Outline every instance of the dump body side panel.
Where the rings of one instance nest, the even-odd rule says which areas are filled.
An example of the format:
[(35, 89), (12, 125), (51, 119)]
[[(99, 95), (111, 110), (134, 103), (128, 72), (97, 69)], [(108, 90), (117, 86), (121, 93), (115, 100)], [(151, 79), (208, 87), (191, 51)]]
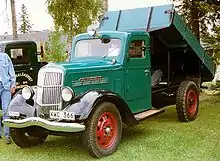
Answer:
[(100, 32), (101, 31), (151, 31), (158, 30), (164, 28), (166, 28), (170, 26), (172, 22), (172, 16), (169, 12), (173, 9), (173, 5), (163, 5), (165, 6), (150, 7), (133, 9), (129, 9), (116, 11), (110, 11), (105, 13), (104, 17), (101, 22)]
[(173, 23), (176, 28), (183, 37), (187, 42), (188, 44), (193, 50), (201, 60), (202, 62), (212, 75), (214, 75), (215, 70), (214, 65), (211, 58), (207, 55), (197, 39), (193, 34), (191, 30), (189, 28), (177, 13), (175, 13)]
[(171, 4), (167, 5), (160, 6), (152, 7), (151, 6), (151, 11), (150, 16), (148, 22), (148, 26), (146, 31), (149, 32), (156, 31), (154, 30), (159, 30), (169, 27), (172, 23), (173, 15), (172, 13), (173, 9), (173, 5)]

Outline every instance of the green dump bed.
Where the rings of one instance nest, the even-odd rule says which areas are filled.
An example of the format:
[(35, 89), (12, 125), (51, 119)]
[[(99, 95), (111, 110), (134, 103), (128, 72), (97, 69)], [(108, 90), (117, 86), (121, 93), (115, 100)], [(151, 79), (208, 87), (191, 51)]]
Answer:
[(186, 24), (177, 13), (174, 9), (174, 6), (171, 4), (168, 5), (156, 6), (141, 8), (123, 10), (113, 11), (106, 12), (103, 18), (102, 18), (100, 30), (103, 31), (124, 31), (128, 32), (137, 31), (144, 31), (149, 32), (150, 35), (157, 33), (163, 43), (165, 43), (167, 47), (172, 48), (190, 48), (190, 50), (198, 56), (201, 61), (201, 65), (202, 79), (204, 81), (213, 79), (214, 75), (215, 67), (213, 62), (209, 55), (204, 51), (201, 45), (192, 32), (187, 26)]

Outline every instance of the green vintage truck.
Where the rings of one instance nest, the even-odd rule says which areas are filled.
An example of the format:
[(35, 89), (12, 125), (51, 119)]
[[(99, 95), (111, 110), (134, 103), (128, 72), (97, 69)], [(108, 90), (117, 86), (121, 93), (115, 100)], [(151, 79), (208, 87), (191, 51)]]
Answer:
[(204, 51), (202, 47), (180, 16), (177, 14), (172, 5), (165, 5), (141, 8), (106, 12), (101, 19), (100, 23), (88, 28), (88, 33), (79, 34), (73, 40), (72, 50), (70, 62), (60, 63), (50, 63), (40, 69), (38, 76), (37, 86), (32, 86), (26, 87), (17, 92), (8, 109), (9, 119), (4, 120), (4, 124), (11, 128), (11, 135), (14, 143), (21, 147), (26, 148), (43, 143), (46, 139), (48, 135), (61, 135), (72, 136), (69, 134), (78, 133), (82, 135), (82, 140), (90, 155), (97, 158), (113, 154), (117, 149), (121, 141), (122, 135), (122, 124), (129, 126), (135, 125), (146, 118), (164, 111), (165, 106), (176, 104), (177, 115), (180, 121), (185, 122), (189, 122), (195, 120), (197, 116), (199, 107), (199, 90), (201, 82), (213, 79), (215, 67), (211, 59)]

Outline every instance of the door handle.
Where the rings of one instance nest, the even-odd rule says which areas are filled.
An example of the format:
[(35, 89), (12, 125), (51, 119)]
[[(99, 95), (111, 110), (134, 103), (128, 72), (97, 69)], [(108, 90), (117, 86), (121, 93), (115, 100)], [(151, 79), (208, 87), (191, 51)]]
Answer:
[(147, 69), (146, 68), (144, 72), (146, 73), (149, 73), (149, 70)]

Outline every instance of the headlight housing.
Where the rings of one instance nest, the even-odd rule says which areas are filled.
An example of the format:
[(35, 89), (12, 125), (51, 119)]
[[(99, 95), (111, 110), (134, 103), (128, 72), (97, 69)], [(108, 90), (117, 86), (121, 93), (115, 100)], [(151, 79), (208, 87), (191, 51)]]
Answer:
[(23, 88), (22, 91), (22, 95), (25, 100), (28, 100), (32, 98), (34, 94), (34, 93), (33, 89), (29, 86), (27, 86)]
[(72, 89), (68, 87), (64, 87), (61, 92), (62, 99), (66, 102), (68, 102), (72, 100), (75, 96), (75, 94)]

